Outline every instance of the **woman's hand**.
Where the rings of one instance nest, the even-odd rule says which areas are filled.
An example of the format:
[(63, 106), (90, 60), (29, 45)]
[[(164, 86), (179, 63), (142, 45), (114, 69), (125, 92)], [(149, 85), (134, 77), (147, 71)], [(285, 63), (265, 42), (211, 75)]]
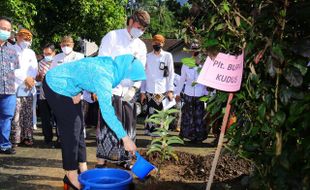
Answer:
[(73, 102), (74, 104), (78, 104), (81, 100), (81, 95), (83, 94), (79, 93), (78, 95), (72, 97)]
[(124, 145), (125, 150), (129, 152), (133, 155), (135, 155), (135, 153), (137, 149), (137, 148), (135, 144), (130, 138), (129, 136), (126, 136), (122, 138)]

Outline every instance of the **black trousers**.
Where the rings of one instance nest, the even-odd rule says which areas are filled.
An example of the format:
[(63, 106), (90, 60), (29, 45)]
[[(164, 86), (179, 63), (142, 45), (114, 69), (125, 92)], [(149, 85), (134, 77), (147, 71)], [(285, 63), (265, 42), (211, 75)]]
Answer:
[[(40, 115), (42, 123), (42, 131), (44, 138), (45, 143), (49, 143), (52, 142), (53, 138), (53, 128), (55, 121), (52, 111), (46, 99), (40, 99), (39, 102), (39, 107)], [(56, 134), (58, 140), (58, 133), (56, 130)]]
[(62, 151), (63, 169), (68, 170), (74, 170), (78, 169), (79, 162), (86, 162), (86, 147), (83, 134), (83, 125), (82, 116), (81, 101), (78, 105), (73, 103), (72, 98), (61, 95), (56, 93), (51, 89), (49, 88), (44, 79), (43, 83), (43, 87), (47, 101), (53, 111), (57, 121), (57, 126), (59, 133), (60, 142)]

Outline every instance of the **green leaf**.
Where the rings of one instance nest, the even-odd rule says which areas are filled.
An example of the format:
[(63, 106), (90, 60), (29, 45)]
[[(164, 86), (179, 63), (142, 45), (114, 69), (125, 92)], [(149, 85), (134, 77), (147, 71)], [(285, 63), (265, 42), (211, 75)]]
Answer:
[(206, 39), (203, 44), (204, 47), (206, 48), (218, 45), (219, 43), (220, 42), (216, 39)]
[(227, 2), (223, 2), (223, 6), (222, 6), (225, 11), (228, 12), (230, 11), (229, 3)]
[(193, 58), (182, 58), (181, 60), (182, 64), (183, 64), (189, 67), (190, 68), (197, 66), (196, 65), (196, 60)]
[(276, 71), (273, 61), (271, 56), (269, 56), (267, 62), (267, 71), (271, 77), (275, 77)]
[(272, 48), (273, 57), (274, 55), (276, 59), (277, 58), (280, 62), (281, 64), (284, 60), (284, 54), (283, 54), (281, 46), (279, 44), (275, 44)]
[(198, 99), (201, 101), (206, 102), (209, 100), (210, 96), (204, 96)]
[(308, 68), (302, 64), (304, 62), (302, 61), (301, 60), (301, 65), (299, 62), (295, 63), (296, 62), (293, 63), (294, 67), (295, 67), (299, 70), (303, 77), (304, 76), (305, 76), (308, 70)]
[(303, 82), (303, 78), (301, 73), (300, 73), (299, 69), (298, 69), (295, 67), (288, 67), (290, 68), (286, 68), (283, 74), (284, 74), (285, 79), (292, 85), (295, 87), (297, 87), (301, 86)]
[(282, 86), (280, 92), (280, 99), (283, 104), (286, 105), (291, 102), (290, 101), (290, 100), (292, 96), (292, 89), (286, 86)]
[(158, 152), (161, 153), (162, 152), (161, 149), (157, 148), (151, 148), (153, 149), (149, 149), (147, 152), (147, 156), (148, 155), (154, 152)]
[(219, 24), (213, 29), (216, 31), (222, 30), (224, 27), (224, 25), (223, 24)]
[(258, 108), (258, 115), (260, 119), (260, 120), (264, 120), (266, 112), (266, 105), (265, 104), (261, 104)]
[(183, 140), (179, 139), (168, 139), (167, 143), (168, 145), (177, 144), (184, 144)]
[(282, 110), (278, 111), (275, 115), (273, 119), (273, 123), (277, 126), (282, 126), (284, 123), (286, 118), (286, 114), (282, 111), (280, 111)]

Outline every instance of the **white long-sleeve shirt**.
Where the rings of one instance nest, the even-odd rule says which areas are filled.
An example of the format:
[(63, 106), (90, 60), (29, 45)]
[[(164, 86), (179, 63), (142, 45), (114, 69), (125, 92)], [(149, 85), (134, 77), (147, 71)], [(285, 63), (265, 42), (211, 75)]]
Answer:
[[(168, 91), (174, 91), (174, 64), (172, 54), (163, 50), (161, 50), (159, 55), (157, 55), (153, 52), (151, 52), (147, 54), (146, 68), (146, 75), (147, 79), (146, 80), (142, 82), (141, 92), (143, 93), (147, 92), (149, 93), (162, 94)], [(163, 64), (168, 67), (169, 72), (169, 76), (168, 77), (164, 77), (164, 70), (160, 69), (160, 64)]]
[[(109, 56), (113, 58), (113, 59), (117, 56), (125, 54), (131, 54), (141, 61), (144, 66), (146, 62), (146, 57), (147, 51), (145, 43), (141, 40), (139, 38), (133, 39), (130, 34), (129, 34), (127, 29), (117, 29), (119, 30), (114, 30), (109, 32), (102, 38), (101, 43), (99, 50), (98, 56)], [(138, 88), (140, 88), (141, 84), (141, 82), (129, 83), (122, 82), (118, 86), (114, 88), (112, 93), (115, 95), (121, 96), (123, 95), (128, 91), (129, 87), (133, 86), (133, 85)]]
[(24, 83), (25, 79), (29, 76), (35, 78), (37, 74), (38, 70), (38, 64), (35, 53), (34, 51), (28, 48), (24, 49), (22, 49), (16, 42), (16, 44), (12, 46), (14, 48), (17, 53), (20, 66), (20, 68), (15, 70), (15, 88), (17, 89), (20, 85)]
[(69, 54), (67, 55), (66, 56), (63, 52), (56, 55), (55, 55), (51, 64), (50, 69), (51, 69), (63, 63), (66, 63), (79, 60), (83, 58), (84, 58), (84, 54), (77, 52), (73, 51)]
[[(184, 93), (189, 96), (198, 97), (200, 97), (208, 94), (208, 92), (206, 88), (207, 87), (197, 83), (196, 83), (197, 79), (199, 74), (197, 71), (201, 66), (198, 66), (191, 68), (185, 65), (182, 65), (181, 72), (181, 76), (179, 82), (176, 89), (177, 89), (175, 93), (176, 95), (180, 95), (180, 93), (182, 90), (185, 83), (185, 86)], [(197, 84), (193, 85), (193, 83), (195, 83)]]

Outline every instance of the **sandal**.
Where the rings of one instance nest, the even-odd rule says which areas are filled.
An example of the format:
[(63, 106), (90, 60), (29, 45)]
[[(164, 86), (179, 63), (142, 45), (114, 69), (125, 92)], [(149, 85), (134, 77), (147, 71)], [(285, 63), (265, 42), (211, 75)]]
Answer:
[(24, 144), (28, 146), (32, 146), (33, 145), (33, 141), (31, 140), (26, 140), (25, 139)]

